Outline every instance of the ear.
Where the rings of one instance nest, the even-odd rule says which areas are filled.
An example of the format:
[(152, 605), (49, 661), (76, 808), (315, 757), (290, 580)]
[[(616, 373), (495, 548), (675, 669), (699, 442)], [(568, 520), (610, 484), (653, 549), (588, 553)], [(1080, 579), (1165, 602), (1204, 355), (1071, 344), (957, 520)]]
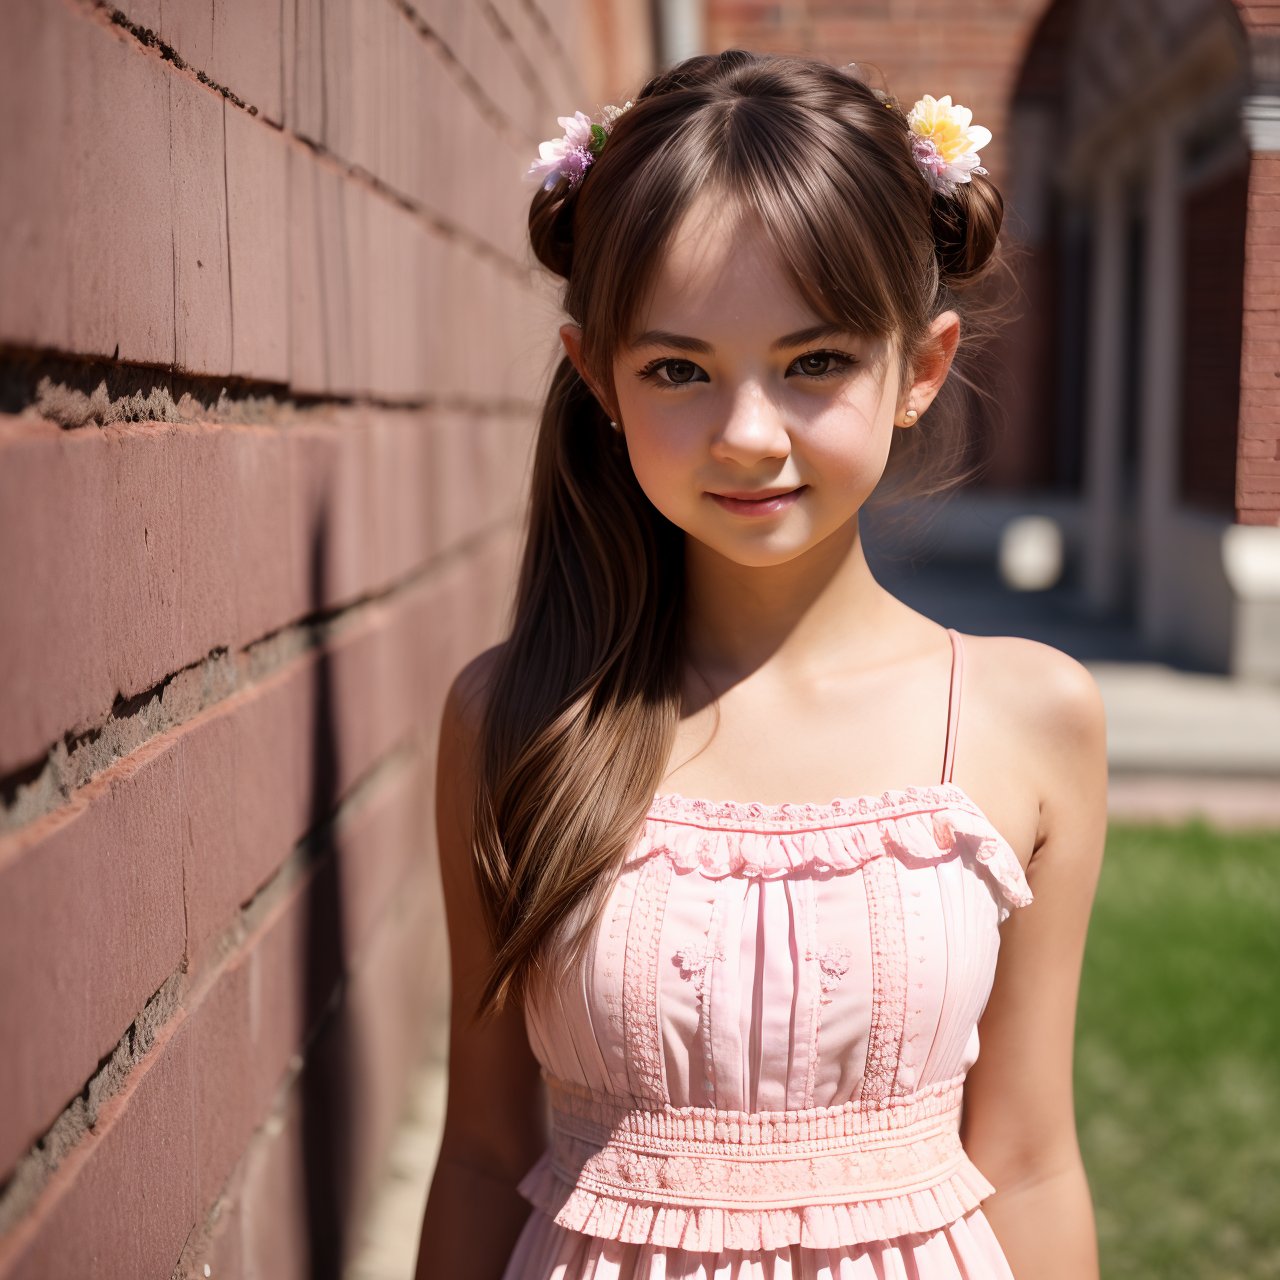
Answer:
[(587, 372), (582, 357), (582, 328), (574, 323), (566, 323), (560, 327), (559, 333), (566, 353), (582, 379), (587, 383), (609, 419), (616, 419), (619, 415), (610, 405), (608, 397), (604, 395)]
[(951, 309), (939, 314), (931, 323), (924, 350), (917, 364), (915, 376), (898, 408), (898, 418), (909, 408), (915, 409), (918, 415), (922, 416), (945, 382), (957, 350), (960, 336), (960, 322), (958, 314)]

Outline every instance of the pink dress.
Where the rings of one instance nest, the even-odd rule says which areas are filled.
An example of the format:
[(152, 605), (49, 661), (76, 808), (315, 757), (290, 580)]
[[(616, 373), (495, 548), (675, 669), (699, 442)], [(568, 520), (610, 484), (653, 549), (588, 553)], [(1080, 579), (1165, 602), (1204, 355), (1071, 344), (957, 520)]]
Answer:
[(963, 1081), (979, 1052), (977, 1026), (995, 976), (1000, 924), (1032, 895), (1016, 854), (969, 795), (951, 781), (963, 666), (961, 637), (951, 629), (952, 669), (942, 782), (824, 804), (717, 803), (660, 793), (618, 878), (584, 965), (570, 984), (538, 990), (525, 1005), (530, 1044), (542, 1066), (551, 1105), (551, 1143), (520, 1187), (534, 1207), (504, 1274), (507, 1280), (1010, 1280), (1012, 1272), (979, 1203), (995, 1189), (967, 1157), (958, 1134)]

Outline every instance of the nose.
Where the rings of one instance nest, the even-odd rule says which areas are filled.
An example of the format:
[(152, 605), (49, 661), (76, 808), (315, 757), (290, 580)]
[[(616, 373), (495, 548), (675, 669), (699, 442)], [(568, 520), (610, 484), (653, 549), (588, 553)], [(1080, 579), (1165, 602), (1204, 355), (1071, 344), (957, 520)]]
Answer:
[(712, 455), (719, 461), (748, 465), (766, 458), (784, 458), (790, 454), (790, 439), (783, 413), (764, 388), (757, 381), (742, 384), (734, 393), (728, 407), (728, 411), (715, 434), (711, 446)]

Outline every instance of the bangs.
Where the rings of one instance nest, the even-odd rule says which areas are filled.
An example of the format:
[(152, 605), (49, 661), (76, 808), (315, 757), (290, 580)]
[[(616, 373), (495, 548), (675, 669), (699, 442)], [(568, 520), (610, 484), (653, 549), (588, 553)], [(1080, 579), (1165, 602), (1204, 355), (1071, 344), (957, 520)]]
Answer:
[(782, 97), (735, 97), (710, 101), (691, 114), (672, 103), (639, 104), (622, 117), (599, 163), (601, 182), (585, 185), (574, 234), (581, 234), (584, 256), (615, 265), (601, 273), (590, 295), (567, 297), (569, 309), (583, 316), (591, 347), (583, 352), (606, 385), (611, 383), (612, 354), (633, 332), (676, 228), (698, 197), (707, 192), (733, 212), (761, 223), (798, 295), (820, 320), (875, 340), (907, 329), (920, 299), (904, 294), (904, 281), (918, 281), (929, 269), (912, 255), (922, 239), (919, 207), (890, 201), (882, 172), (886, 163), (910, 164), (908, 157), (868, 149), (868, 139), (849, 121)]
[(900, 210), (885, 201), (885, 185), (876, 172), (882, 162), (866, 154), (865, 144), (842, 119), (823, 116), (796, 104), (756, 98), (736, 102), (708, 183), (724, 201), (754, 215), (766, 231), (799, 295), (819, 317), (841, 328), (873, 338), (884, 338), (909, 324), (910, 300), (902, 296), (902, 281), (917, 276), (919, 268), (907, 247), (916, 241)]

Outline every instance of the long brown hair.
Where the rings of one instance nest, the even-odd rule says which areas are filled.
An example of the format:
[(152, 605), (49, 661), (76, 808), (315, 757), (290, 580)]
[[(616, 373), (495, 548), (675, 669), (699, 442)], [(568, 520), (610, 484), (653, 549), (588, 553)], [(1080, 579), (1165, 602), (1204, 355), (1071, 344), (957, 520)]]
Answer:
[[(683, 661), (684, 533), (654, 509), (634, 478), (624, 444), (601, 405), (565, 356), (553, 375), (536, 439), (527, 526), (510, 633), (491, 670), (480, 733), (473, 829), (477, 872), (497, 953), (480, 1006), (490, 1010), (524, 994), (530, 978), (577, 954), (660, 783), (679, 719)], [(696, 196), (706, 191), (764, 224), (800, 294), (819, 317), (872, 337), (897, 337), (904, 391), (934, 316), (953, 307), (970, 335), (977, 314), (965, 297), (993, 263), (1004, 205), (994, 185), (978, 175), (949, 197), (934, 194), (912, 156), (905, 114), (858, 76), (814, 59), (733, 50), (690, 58), (651, 79), (617, 120), (601, 154), (572, 189), (565, 178), (534, 195), (528, 219), (532, 246), (539, 262), (564, 279), (563, 308), (583, 330), (582, 359), (595, 384), (613, 396), (613, 355), (632, 330), (667, 243)], [(878, 492), (939, 492), (954, 483), (962, 423), (938, 396), (927, 426), (896, 432)]]

